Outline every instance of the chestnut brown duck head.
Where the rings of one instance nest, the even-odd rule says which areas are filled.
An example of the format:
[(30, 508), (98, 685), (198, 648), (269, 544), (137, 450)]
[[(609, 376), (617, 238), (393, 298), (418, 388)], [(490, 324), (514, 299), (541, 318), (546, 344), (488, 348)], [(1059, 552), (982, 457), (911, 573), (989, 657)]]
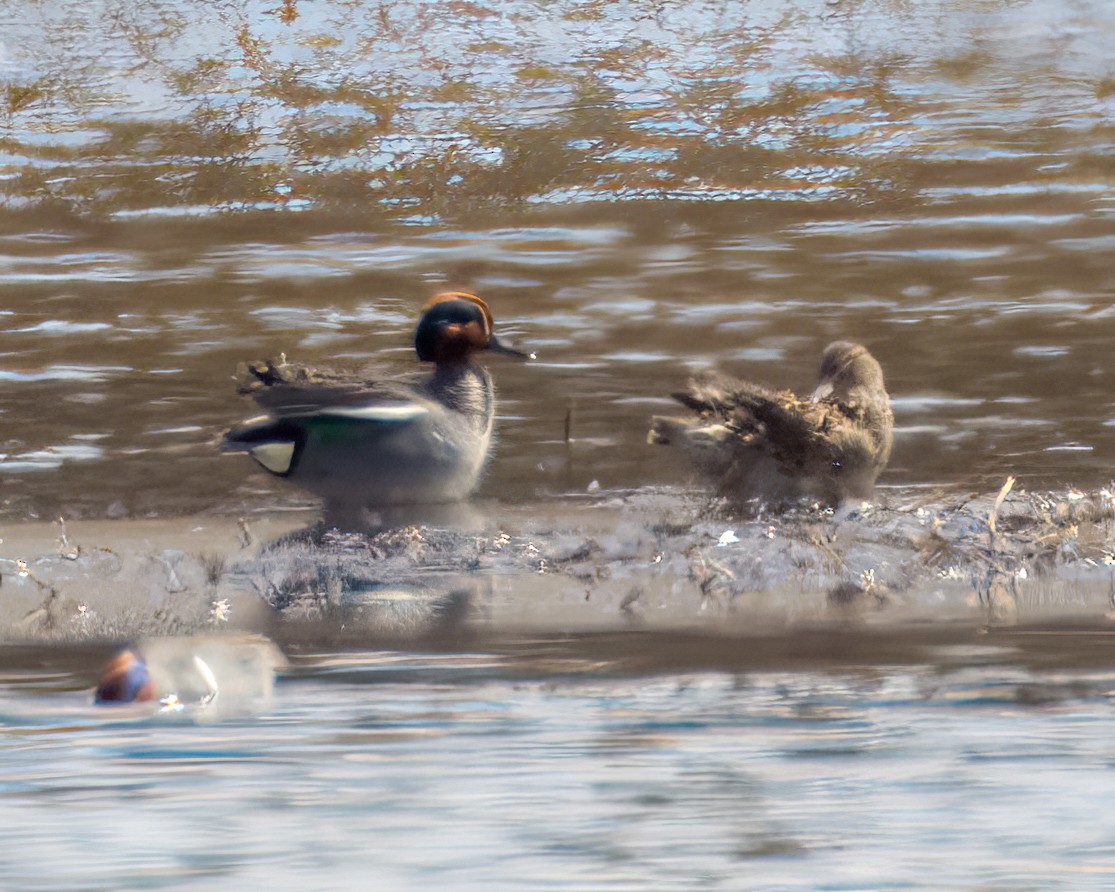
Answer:
[(647, 442), (676, 446), (721, 494), (739, 502), (757, 499), (767, 502), (782, 502), (805, 497), (836, 505), (849, 500), (870, 498), (876, 478), (889, 460), (893, 439), (893, 417), (881, 367), (865, 346), (840, 340), (829, 345), (822, 355), (817, 388), (808, 400), (787, 391), (771, 391), (759, 385), (711, 372), (693, 377), (687, 390), (673, 396), (696, 414), (685, 418), (653, 417)]

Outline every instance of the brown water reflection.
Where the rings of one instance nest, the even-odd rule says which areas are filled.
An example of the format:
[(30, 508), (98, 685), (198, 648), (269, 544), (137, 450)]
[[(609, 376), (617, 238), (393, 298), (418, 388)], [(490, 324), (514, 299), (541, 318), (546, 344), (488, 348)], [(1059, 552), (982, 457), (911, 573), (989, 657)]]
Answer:
[[(685, 481), (684, 471), (642, 445), (646, 420), (693, 367), (712, 363), (777, 385), (808, 386), (822, 345), (836, 336), (864, 339), (886, 368), (900, 430), (884, 486), (993, 487), (1011, 471), (1029, 485), (1106, 483), (1115, 446), (1111, 393), (1112, 95), (1108, 50), (1115, 24), (1103, 3), (772, 3), (741, 11), (734, 3), (313, 4), (290, 3), (106, 3), (92, 19), (85, 4), (43, 1), (8, 11), (0, 60), (0, 272), (3, 513), (110, 515), (269, 508), (303, 499), (211, 448), (212, 437), (244, 413), (228, 378), (239, 359), (282, 351), (308, 361), (384, 359), (406, 365), (414, 310), (434, 290), (472, 288), (489, 298), (502, 325), (543, 358), (527, 371), (493, 364), (503, 397), (502, 444), (488, 480), (498, 498), (521, 502), (599, 482), (606, 490)], [(563, 422), (572, 401), (575, 443), (563, 443)]]
[[(742, 22), (730, 5), (637, 3), (619, 10), (601, 2), (494, 8), (472, 3), (307, 4), (114, 4), (92, 23), (83, 4), (41, 3), (38, 16), (17, 25), (16, 67), (5, 91), (15, 150), (40, 164), (21, 165), (13, 194), (81, 210), (113, 214), (194, 208), (350, 206), (362, 214), (370, 202), (430, 217), (530, 200), (547, 202), (684, 195), (724, 198), (727, 190), (811, 196), (863, 192), (895, 179), (864, 146), (888, 147), (909, 127), (908, 110), (892, 83), (897, 67), (888, 55), (861, 56), (839, 40), (806, 47), (803, 20), (828, 28), (851, 15), (817, 4), (756, 9)], [(77, 139), (40, 138), (61, 128)], [(883, 7), (870, 18), (894, 16)]]

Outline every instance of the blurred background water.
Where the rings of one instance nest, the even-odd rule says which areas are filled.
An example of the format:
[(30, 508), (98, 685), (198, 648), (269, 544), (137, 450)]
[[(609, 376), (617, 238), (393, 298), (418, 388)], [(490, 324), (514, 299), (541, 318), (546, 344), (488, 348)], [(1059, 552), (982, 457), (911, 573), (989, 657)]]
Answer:
[[(237, 361), (284, 352), (300, 361), (409, 364), (416, 309), (437, 290), (473, 289), (491, 302), (500, 329), (541, 356), (528, 368), (491, 362), (501, 394), (500, 440), (486, 494), (544, 518), (550, 495), (686, 485), (686, 472), (643, 444), (647, 420), (694, 369), (713, 366), (777, 386), (810, 389), (826, 342), (859, 338), (881, 359), (894, 400), (898, 442), (880, 491), (996, 489), (1008, 473), (1030, 487), (1106, 484), (1115, 447), (1113, 387), (1115, 16), (1106, 0), (768, 0), (490, 1), (8, 0), (0, 15), (0, 520), (263, 514), (311, 502), (240, 460), (217, 456), (212, 439), (250, 410), (232, 391)], [(1115, 840), (1101, 815), (1112, 792), (1111, 659), (1066, 667), (1022, 664), (1009, 648), (984, 657), (788, 667), (738, 664), (625, 675), (602, 671), (607, 655), (575, 664), (536, 663), (527, 656), (325, 653), (305, 661), (268, 702), (214, 724), (203, 715), (92, 711), (88, 692), (101, 654), (24, 653), (0, 681), (1, 885), (15, 889), (250, 888), (619, 889), (1111, 889)]]
[[(1105, 2), (992, 2), (687, 2), (427, 3), (10, 2), (0, 13), (0, 196), (0, 406), (4, 517), (108, 516), (251, 510), (301, 499), (240, 460), (217, 457), (210, 440), (247, 411), (228, 382), (238, 360), (282, 353), (305, 361), (411, 362), (411, 331), (419, 304), (438, 289), (474, 289), (490, 300), (499, 324), (542, 357), (527, 370), (492, 364), (502, 393), (501, 448), (488, 487), (503, 500), (528, 501), (598, 481), (606, 489), (685, 481), (684, 472), (642, 444), (647, 418), (695, 367), (713, 365), (778, 386), (810, 388), (821, 348), (832, 338), (861, 338), (881, 358), (894, 397), (900, 435), (884, 485), (995, 486), (1009, 472), (1030, 486), (1107, 483), (1115, 433), (1108, 345), (1113, 337), (1111, 148), (1115, 86), (1109, 51), (1115, 23)], [(561, 442), (571, 400), (578, 445), (571, 464)]]

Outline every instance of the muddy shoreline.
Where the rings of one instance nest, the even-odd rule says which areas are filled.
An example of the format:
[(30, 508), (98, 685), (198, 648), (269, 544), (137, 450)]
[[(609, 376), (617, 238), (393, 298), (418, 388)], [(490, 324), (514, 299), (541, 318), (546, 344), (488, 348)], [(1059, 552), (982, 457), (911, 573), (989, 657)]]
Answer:
[(1106, 640), (1115, 589), (1115, 490), (1009, 491), (933, 498), (920, 491), (887, 490), (876, 504), (841, 513), (809, 506), (785, 513), (740, 516), (701, 495), (675, 491), (588, 494), (549, 502), (544, 519), (537, 510), (488, 502), (466, 507), (451, 525), (411, 525), (374, 533), (345, 533), (326, 528), (312, 511), (242, 519), (226, 517), (27, 524), (5, 527), (0, 552), (0, 626), (12, 660), (21, 645), (84, 645), (95, 650), (142, 638), (207, 634), (265, 634), (292, 655), (355, 647), (516, 652), (527, 641), (545, 642), (613, 665), (734, 664), (733, 652), (761, 662), (814, 659), (885, 662), (933, 645), (1008, 639), (1023, 651), (1059, 650), (1070, 637)]

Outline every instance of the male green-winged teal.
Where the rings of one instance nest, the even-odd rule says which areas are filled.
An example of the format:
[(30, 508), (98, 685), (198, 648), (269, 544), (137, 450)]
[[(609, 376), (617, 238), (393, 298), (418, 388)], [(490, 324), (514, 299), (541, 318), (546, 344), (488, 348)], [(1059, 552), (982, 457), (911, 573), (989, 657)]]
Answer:
[(493, 316), (485, 303), (471, 294), (452, 292), (437, 295), (424, 306), (414, 338), (418, 360), (433, 364), (432, 372), (387, 380), (369, 380), (291, 365), (284, 360), (254, 363), (242, 368), (241, 392), (248, 392), (267, 413), (244, 421), (225, 435), (222, 450), (249, 453), (262, 467), (324, 498), (329, 505), (370, 508), (441, 503), (463, 499), (475, 488), (487, 458), (492, 435), (495, 399), (491, 376), (472, 357), (485, 350), (528, 359), (530, 355), (503, 345), (493, 333)]
[(757, 498), (773, 503), (804, 497), (817, 498), (834, 505), (853, 499), (869, 498), (876, 478), (888, 461), (893, 439), (893, 417), (880, 365), (863, 345), (842, 341), (830, 344), (823, 353), (817, 388), (809, 399), (802, 399), (787, 391), (772, 391), (755, 384), (710, 372), (694, 377), (686, 391), (673, 396), (697, 415), (683, 418), (653, 417), (647, 442), (677, 446), (701, 473), (712, 480), (721, 494), (739, 502)]

